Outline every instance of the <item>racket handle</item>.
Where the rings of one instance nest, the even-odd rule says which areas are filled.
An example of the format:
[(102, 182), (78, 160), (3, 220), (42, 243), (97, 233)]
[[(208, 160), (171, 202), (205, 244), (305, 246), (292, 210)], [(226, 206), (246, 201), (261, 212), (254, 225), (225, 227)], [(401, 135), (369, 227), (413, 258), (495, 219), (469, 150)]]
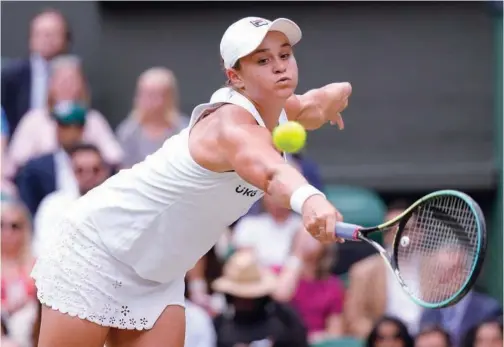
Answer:
[(357, 235), (359, 230), (363, 228), (362, 227), (358, 225), (347, 223), (341, 222), (336, 223), (336, 228), (335, 232), (337, 236), (342, 238), (346, 240), (358, 241)]

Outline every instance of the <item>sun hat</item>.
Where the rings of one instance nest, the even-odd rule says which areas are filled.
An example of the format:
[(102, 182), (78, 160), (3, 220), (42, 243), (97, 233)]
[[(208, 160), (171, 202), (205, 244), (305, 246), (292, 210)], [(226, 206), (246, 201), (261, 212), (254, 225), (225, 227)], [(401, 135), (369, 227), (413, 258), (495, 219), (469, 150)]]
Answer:
[(277, 277), (273, 272), (260, 266), (257, 258), (253, 252), (248, 250), (241, 250), (234, 253), (228, 260), (224, 266), (223, 271), (223, 275), (212, 283), (212, 287), (215, 291), (228, 294), (242, 298), (257, 298), (269, 295), (273, 292), (277, 283)]

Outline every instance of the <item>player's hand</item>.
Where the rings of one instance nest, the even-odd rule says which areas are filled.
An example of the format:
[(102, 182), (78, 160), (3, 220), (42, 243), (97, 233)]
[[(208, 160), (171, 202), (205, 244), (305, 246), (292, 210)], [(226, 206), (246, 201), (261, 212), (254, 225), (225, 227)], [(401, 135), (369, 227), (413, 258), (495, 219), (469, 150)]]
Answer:
[(345, 82), (343, 83), (333, 83), (320, 88), (311, 90), (299, 97), (301, 111), (297, 119), (304, 127), (310, 130), (319, 128), (328, 122), (334, 125), (337, 125), (340, 130), (344, 128), (344, 123), (341, 114), (348, 105), (348, 100), (351, 94), (352, 90), (350, 83)]
[(339, 242), (340, 243), (344, 242), (344, 239), (337, 237), (336, 232), (335, 234), (336, 223), (343, 220), (342, 216), (330, 202), (323, 195), (313, 195), (304, 202), (302, 210), (303, 223), (305, 228), (314, 238), (323, 243)]
[(337, 125), (341, 131), (344, 127), (344, 122), (341, 114), (348, 106), (348, 100), (352, 92), (352, 88), (350, 83), (346, 82), (342, 83), (333, 83), (325, 86), (320, 89), (325, 93), (325, 97), (321, 98), (321, 111), (325, 117), (326, 121), (328, 121), (333, 125)]

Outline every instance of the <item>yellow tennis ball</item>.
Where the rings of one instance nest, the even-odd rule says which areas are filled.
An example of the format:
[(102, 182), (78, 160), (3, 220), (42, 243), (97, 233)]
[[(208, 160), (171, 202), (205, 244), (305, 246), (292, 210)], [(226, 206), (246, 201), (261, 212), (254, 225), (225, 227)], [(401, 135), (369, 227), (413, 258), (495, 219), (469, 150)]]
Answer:
[(293, 121), (289, 121), (276, 127), (273, 132), (273, 142), (277, 149), (286, 152), (291, 153), (295, 153), (300, 151), (304, 147), (306, 140), (307, 135), (304, 127), (300, 123)]

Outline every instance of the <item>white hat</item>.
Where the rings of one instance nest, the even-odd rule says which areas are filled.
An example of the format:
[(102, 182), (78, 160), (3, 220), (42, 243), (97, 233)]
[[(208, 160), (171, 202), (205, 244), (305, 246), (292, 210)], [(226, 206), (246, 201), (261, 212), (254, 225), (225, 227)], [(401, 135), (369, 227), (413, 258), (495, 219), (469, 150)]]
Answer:
[(273, 21), (258, 17), (246, 17), (234, 23), (227, 29), (222, 38), (220, 45), (220, 50), (221, 56), (224, 61), (224, 67), (228, 69), (234, 66), (239, 59), (253, 52), (261, 43), (266, 35), (270, 31), (278, 31), (284, 33), (288, 39), (290, 44), (294, 45), (298, 43), (302, 36), (301, 30), (298, 25), (289, 19), (279, 18)]

